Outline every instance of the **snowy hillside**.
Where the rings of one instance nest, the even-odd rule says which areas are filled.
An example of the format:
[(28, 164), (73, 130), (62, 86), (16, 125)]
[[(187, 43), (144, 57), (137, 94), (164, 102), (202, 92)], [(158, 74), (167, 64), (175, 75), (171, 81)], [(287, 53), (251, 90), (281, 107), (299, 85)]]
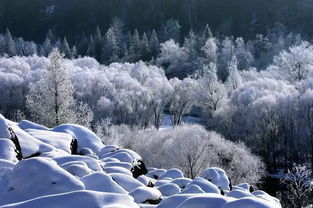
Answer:
[(21, 208), (100, 208), (153, 208), (239, 208), (280, 208), (281, 206), (278, 200), (262, 191), (253, 191), (247, 183), (233, 186), (224, 171), (218, 168), (208, 168), (198, 177), (194, 179), (185, 178), (181, 170), (175, 169), (168, 170), (152, 168), (146, 168), (140, 155), (128, 149), (120, 149), (115, 146), (105, 146), (96, 135), (85, 127), (67, 124), (50, 129), (28, 121), (17, 123), (7, 120), (0, 114), (0, 208), (14, 207)]

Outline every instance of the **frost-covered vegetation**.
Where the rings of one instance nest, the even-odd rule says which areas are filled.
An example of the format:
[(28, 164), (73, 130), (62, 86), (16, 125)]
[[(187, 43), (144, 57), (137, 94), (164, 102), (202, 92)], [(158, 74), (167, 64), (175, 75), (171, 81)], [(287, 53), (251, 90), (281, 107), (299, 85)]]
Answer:
[[(291, 167), (293, 163), (305, 163), (310, 166), (313, 162), (312, 121), (311, 88), (313, 64), (312, 52), (313, 48), (307, 41), (300, 43), (280, 52), (265, 70), (258, 70), (254, 68), (247, 70), (240, 70), (239, 49), (233, 48), (235, 52), (224, 70), (220, 67), (220, 58), (205, 64), (191, 76), (183, 78), (168, 78), (162, 68), (142, 62), (134, 63), (113, 63), (108, 66), (99, 64), (95, 59), (87, 57), (70, 60), (60, 57), (53, 62), (53, 54), (48, 58), (36, 56), (0, 58), (1, 80), (1, 98), (0, 107), (2, 113), (9, 118), (18, 119), (25, 116), (44, 125), (51, 126), (66, 122), (74, 122), (88, 126), (100, 133), (107, 134), (111, 126), (124, 124), (134, 128), (147, 128), (153, 126), (158, 129), (161, 123), (164, 112), (171, 114), (173, 125), (179, 125), (184, 122), (184, 116), (192, 114), (202, 118), (202, 123), (207, 129), (216, 131), (228, 140), (235, 142), (243, 142), (255, 153), (262, 157), (268, 168), (274, 169)], [(60, 62), (62, 69), (53, 71), (51, 65)], [(223, 82), (218, 74), (227, 72), (227, 78)], [(56, 86), (60, 88), (59, 92), (54, 91)], [(53, 114), (58, 115), (58, 122)], [(178, 65), (183, 64), (178, 61)]]

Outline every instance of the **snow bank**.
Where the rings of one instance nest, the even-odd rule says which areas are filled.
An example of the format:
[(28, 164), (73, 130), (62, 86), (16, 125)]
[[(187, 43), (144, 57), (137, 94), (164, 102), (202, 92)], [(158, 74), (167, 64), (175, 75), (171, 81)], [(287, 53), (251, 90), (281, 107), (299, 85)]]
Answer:
[(52, 131), (59, 132), (67, 133), (71, 135), (77, 140), (78, 144), (78, 151), (81, 151), (83, 147), (84, 148), (88, 148), (90, 149), (97, 154), (99, 154), (104, 145), (101, 141), (96, 135), (96, 134), (91, 131), (87, 128), (82, 126), (71, 124), (63, 124), (65, 125), (60, 125), (52, 129)]
[(146, 187), (140, 187), (138, 188), (128, 194), (134, 198), (136, 203), (149, 203), (149, 201), (158, 201), (162, 199), (162, 195), (160, 191), (154, 188)]
[(73, 139), (74, 138), (70, 135), (65, 133), (55, 132), (44, 130), (30, 129), (26, 129), (25, 131), (32, 136), (37, 139), (47, 144), (49, 144), (55, 147), (56, 148), (66, 151), (67, 153), (71, 153), (71, 143)]
[(230, 183), (228, 178), (224, 170), (220, 169), (221, 168), (217, 168), (213, 167), (215, 168), (209, 168), (203, 171), (201, 175), (201, 177), (202, 177), (210, 181), (214, 184), (219, 188), (225, 190), (230, 190), (230, 186), (229, 185)]
[(259, 199), (255, 197), (246, 197), (248, 198), (244, 198), (227, 203), (223, 208), (259, 208), (281, 208), (281, 206), (278, 206), (271, 203), (265, 200)]
[(5, 118), (4, 118), (2, 114), (0, 114), (0, 138), (11, 138), (10, 133), (8, 129), (9, 127), (7, 123)]
[(0, 138), (0, 159), (3, 159), (8, 161), (17, 162), (16, 154), (15, 150), (15, 146), (13, 142), (9, 139), (4, 139)]
[(116, 193), (126, 194), (127, 192), (111, 178), (111, 176), (102, 172), (98, 172), (91, 174), (80, 179), (84, 184), (86, 189), (86, 190), (90, 190), (103, 192)]
[(120, 173), (111, 173), (110, 175), (113, 179), (115, 181), (122, 187), (127, 191), (130, 192), (137, 188), (144, 186), (144, 184), (143, 184), (131, 176)]
[(0, 205), (22, 201), (45, 195), (60, 193), (84, 189), (83, 183), (66, 171), (57, 165), (53, 160), (39, 157), (21, 161), (14, 167), (10, 176), (8, 180), (8, 184), (7, 191), (0, 194)]
[(214, 193), (219, 194), (220, 192), (220, 191), (217, 186), (210, 182), (202, 178), (198, 177), (196, 178), (187, 185), (186, 188), (188, 188), (192, 185), (196, 185), (200, 187), (201, 189), (207, 193)]
[[(255, 191), (251, 193), (249, 184), (239, 184), (231, 189), (229, 180), (224, 170), (217, 168), (209, 168), (202, 172), (201, 176), (194, 179), (185, 178), (182, 171), (174, 168), (169, 170), (153, 168), (148, 168), (148, 174), (140, 155), (129, 149), (119, 149), (116, 145), (104, 146), (99, 138), (92, 132), (86, 128), (76, 125), (67, 124), (58, 126), (52, 129), (27, 121), (23, 121), (18, 124), (14, 122), (7, 120), (0, 114), (0, 206), (4, 208), (8, 207), (27, 208), (86, 208), (96, 208), (100, 207), (107, 208), (219, 208), (281, 208), (279, 200), (262, 191)], [(16, 159), (15, 145), (10, 139), (9, 127), (11, 127), (19, 140), (24, 158), (21, 162)], [(78, 155), (71, 155), (71, 148), (73, 139), (78, 141)], [(224, 189), (225, 197), (221, 193), (221, 189)], [(25, 157), (34, 157), (29, 160)]]
[[(217, 194), (205, 194), (201, 195), (196, 195), (187, 199), (180, 204), (177, 208), (220, 208), (224, 208), (224, 205), (232, 199), (224, 197), (223, 197)], [(238, 206), (235, 208), (243, 208), (245, 207)]]
[(45, 143), (35, 138), (29, 134), (25, 131), (20, 128), (19, 127), (16, 123), (12, 122), (8, 122), (8, 124), (13, 130), (17, 137), (18, 137), (20, 145), (21, 145), (22, 153), (24, 157), (29, 157), (35, 154), (39, 154), (45, 152), (52, 152), (56, 150), (52, 145), (48, 144)]
[(171, 183), (167, 183), (169, 184), (165, 184), (159, 187), (158, 186), (158, 190), (162, 193), (163, 196), (171, 196), (176, 194), (180, 192), (181, 190), (179, 186), (175, 184)]
[(101, 192), (87, 191), (77, 191), (61, 194), (51, 195), (37, 198), (27, 201), (15, 204), (7, 205), (1, 207), (4, 208), (62, 208), (121, 208), (139, 208), (139, 206), (133, 202), (133, 198), (127, 195), (123, 194), (105, 193)]
[(28, 129), (41, 130), (50, 130), (47, 127), (37, 124), (27, 120), (23, 120), (19, 123), (19, 127), (24, 130)]

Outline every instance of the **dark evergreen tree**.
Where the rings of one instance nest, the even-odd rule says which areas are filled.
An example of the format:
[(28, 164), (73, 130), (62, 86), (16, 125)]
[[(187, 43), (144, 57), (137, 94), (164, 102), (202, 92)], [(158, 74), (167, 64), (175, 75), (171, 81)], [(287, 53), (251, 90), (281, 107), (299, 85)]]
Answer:
[(142, 37), (141, 46), (141, 59), (144, 61), (149, 61), (151, 58), (151, 53), (150, 44), (148, 39), (146, 35), (146, 33), (144, 33)]
[(162, 40), (165, 41), (171, 39), (175, 40), (175, 42), (180, 42), (180, 38), (181, 26), (177, 20), (174, 20), (173, 19), (166, 21), (166, 22), (163, 28), (163, 36)]
[(67, 41), (66, 36), (63, 40), (62, 51), (65, 55), (65, 57), (71, 59), (72, 57), (71, 50)]
[(92, 36), (91, 35), (88, 46), (86, 53), (86, 55), (90, 56), (91, 57), (95, 57), (95, 42)]
[(151, 55), (152, 57), (156, 57), (159, 54), (160, 50), (160, 45), (156, 31), (153, 28), (152, 34), (151, 32), (150, 43)]
[(129, 55), (129, 59), (131, 62), (135, 62), (139, 60), (140, 60), (141, 56), (141, 42), (139, 34), (137, 29), (135, 29), (130, 41)]

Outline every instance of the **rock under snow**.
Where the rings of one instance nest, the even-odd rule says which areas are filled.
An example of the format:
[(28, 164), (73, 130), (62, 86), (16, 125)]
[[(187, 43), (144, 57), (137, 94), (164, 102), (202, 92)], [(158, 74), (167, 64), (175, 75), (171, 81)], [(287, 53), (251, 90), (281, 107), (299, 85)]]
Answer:
[(78, 179), (57, 165), (53, 160), (39, 157), (35, 158), (24, 160), (20, 162), (14, 167), (10, 176), (8, 180), (8, 184), (7, 191), (0, 194), (0, 205), (28, 200), (34, 198), (46, 195), (68, 192), (78, 190), (84, 190), (84, 185)]

